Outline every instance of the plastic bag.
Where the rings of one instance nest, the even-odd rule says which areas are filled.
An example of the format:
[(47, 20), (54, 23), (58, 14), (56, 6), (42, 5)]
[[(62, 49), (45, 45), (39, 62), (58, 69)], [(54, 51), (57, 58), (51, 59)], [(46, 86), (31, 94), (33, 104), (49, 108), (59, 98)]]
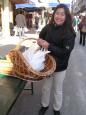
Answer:
[(50, 53), (50, 51), (46, 51), (42, 49), (37, 51), (36, 51), (31, 48), (30, 48), (23, 53), (23, 54), (26, 60), (31, 66), (34, 70), (39, 71), (43, 70), (44, 69), (44, 65), (45, 57), (47, 53)]

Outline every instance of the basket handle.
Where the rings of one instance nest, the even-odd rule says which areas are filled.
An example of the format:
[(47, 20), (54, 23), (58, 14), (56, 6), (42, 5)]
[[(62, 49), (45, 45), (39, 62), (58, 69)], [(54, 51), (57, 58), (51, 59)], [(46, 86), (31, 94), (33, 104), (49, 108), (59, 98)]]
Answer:
[(25, 39), (24, 39), (20, 41), (19, 42), (16, 46), (15, 49), (18, 50), (20, 49), (22, 43), (27, 40), (36, 40), (32, 42), (35, 44), (37, 40), (36, 38), (27, 38)]

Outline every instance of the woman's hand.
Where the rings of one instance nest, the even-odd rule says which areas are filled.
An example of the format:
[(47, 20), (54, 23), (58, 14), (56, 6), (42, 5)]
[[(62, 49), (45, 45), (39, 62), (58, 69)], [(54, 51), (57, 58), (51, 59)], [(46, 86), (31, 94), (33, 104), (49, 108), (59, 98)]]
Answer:
[(49, 45), (49, 43), (47, 41), (40, 38), (37, 40), (37, 44), (42, 47), (46, 49), (48, 49)]

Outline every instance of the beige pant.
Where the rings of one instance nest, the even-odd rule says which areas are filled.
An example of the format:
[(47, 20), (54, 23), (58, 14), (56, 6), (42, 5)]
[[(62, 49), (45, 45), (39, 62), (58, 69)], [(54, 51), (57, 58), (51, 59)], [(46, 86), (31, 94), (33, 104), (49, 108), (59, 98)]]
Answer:
[(53, 92), (53, 96), (54, 96), (53, 100), (54, 98), (53, 103), (53, 109), (57, 111), (60, 110), (62, 103), (62, 92), (63, 82), (66, 75), (66, 71), (61, 71), (63, 72), (56, 72), (52, 74), (49, 78), (45, 78), (45, 79), (42, 90), (42, 96), (41, 103), (43, 107), (45, 107), (49, 106), (50, 96), (51, 88), (53, 84), (53, 90), (52, 88)]

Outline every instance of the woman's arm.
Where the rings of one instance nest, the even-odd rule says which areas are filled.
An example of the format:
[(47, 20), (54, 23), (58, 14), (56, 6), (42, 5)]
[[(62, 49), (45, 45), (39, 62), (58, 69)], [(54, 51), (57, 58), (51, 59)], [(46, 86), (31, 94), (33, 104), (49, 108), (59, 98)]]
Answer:
[(39, 35), (39, 40), (38, 38), (37, 43), (40, 47), (44, 47), (42, 48), (48, 49), (49, 44), (45, 39), (47, 38), (45, 38), (47, 34), (48, 30), (48, 26), (50, 25), (46, 25), (41, 31)]
[(45, 39), (48, 29), (48, 25), (46, 25), (41, 31), (39, 35), (39, 38), (44, 39)]
[(51, 54), (57, 56), (55, 57), (59, 57), (60, 58), (70, 54), (72, 50), (74, 47), (75, 39), (75, 35), (72, 35), (68, 37), (63, 40), (63, 46), (64, 47), (60, 48), (59, 47), (52, 44), (49, 44), (48, 49), (50, 52), (51, 50)]

